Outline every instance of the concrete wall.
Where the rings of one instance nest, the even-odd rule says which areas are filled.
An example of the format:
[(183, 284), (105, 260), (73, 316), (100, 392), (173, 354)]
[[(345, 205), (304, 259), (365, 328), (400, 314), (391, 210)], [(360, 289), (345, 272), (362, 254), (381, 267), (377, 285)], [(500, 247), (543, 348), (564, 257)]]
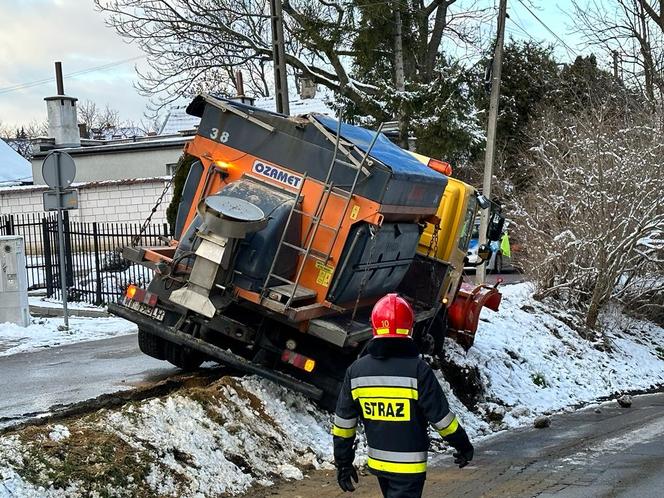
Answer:
[[(77, 170), (76, 177), (76, 182), (93, 182), (111, 180), (123, 180), (133, 178), (143, 178), (163, 176), (169, 174), (168, 166), (177, 162), (182, 153), (183, 145), (178, 143), (165, 147), (148, 149), (122, 150), (123, 146), (107, 146), (65, 150), (74, 158)], [(33, 181), (35, 185), (44, 185), (41, 169), (44, 155), (40, 154), (32, 160)]]
[[(153, 206), (164, 188), (168, 178), (162, 176), (157, 178), (149, 178), (130, 180), (80, 183), (72, 185), (79, 191), (79, 209), (70, 211), (70, 219), (85, 222), (111, 222), (142, 223), (150, 213)], [(0, 187), (0, 214), (12, 214), (17, 215), (43, 212), (42, 194), (48, 188), (44, 186)], [(152, 223), (166, 223), (166, 210), (172, 197), (170, 188), (164, 198), (163, 202), (152, 218)]]

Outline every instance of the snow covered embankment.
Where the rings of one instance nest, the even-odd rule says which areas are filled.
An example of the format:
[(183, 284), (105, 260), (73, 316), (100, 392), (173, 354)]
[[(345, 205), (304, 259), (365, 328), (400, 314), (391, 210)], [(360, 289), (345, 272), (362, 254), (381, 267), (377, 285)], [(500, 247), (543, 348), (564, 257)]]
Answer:
[(562, 310), (556, 312), (557, 318), (552, 315), (547, 307), (531, 298), (532, 289), (530, 284), (504, 286), (501, 308), (498, 314), (484, 310), (474, 346), (466, 353), (453, 343), (446, 343), (448, 355), (455, 364), (478, 368), (484, 389), (485, 401), (479, 404), (479, 412), (494, 420), (504, 418), (502, 423), (494, 424), (494, 428), (510, 428), (528, 423), (539, 414), (565, 410), (623, 391), (641, 390), (664, 385), (664, 329), (653, 323), (632, 318), (615, 310), (601, 317), (604, 337), (592, 342), (584, 339), (568, 325), (575, 321)]
[(275, 478), (302, 479), (302, 469), (329, 466), (331, 441), (328, 417), (303, 399), (268, 381), (254, 378), (243, 379), (223, 378), (209, 386), (184, 389), (174, 395), (127, 405), (117, 411), (102, 411), (57, 425), (27, 428), (16, 434), (0, 437), (0, 496), (70, 497), (98, 495), (123, 496), (214, 496), (243, 493), (253, 485), (270, 485)]

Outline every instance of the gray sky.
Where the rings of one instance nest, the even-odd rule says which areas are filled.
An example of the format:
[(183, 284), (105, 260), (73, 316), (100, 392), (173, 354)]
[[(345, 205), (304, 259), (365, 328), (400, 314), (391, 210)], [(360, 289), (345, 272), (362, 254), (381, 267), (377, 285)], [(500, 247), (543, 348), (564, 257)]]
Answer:
[[(82, 100), (91, 100), (102, 106), (107, 104), (119, 110), (123, 120), (141, 121), (148, 99), (139, 95), (132, 85), (137, 79), (133, 66), (142, 63), (141, 52), (136, 46), (126, 43), (111, 29), (104, 25), (103, 14), (94, 11), (92, 0), (0, 0), (0, 122), (7, 124), (18, 124), (45, 120), (46, 116), (43, 98), (55, 94), (55, 84), (53, 80), (43, 84), (35, 84), (41, 80), (53, 78), (53, 62), (61, 59), (65, 75), (129, 59), (135, 59), (112, 67), (65, 78), (65, 92)], [(562, 61), (573, 59), (574, 55), (566, 49), (516, 0), (509, 0), (510, 19), (507, 25), (507, 35), (517, 39), (533, 38), (560, 45), (555, 52)], [(575, 50), (581, 52), (578, 39), (567, 34), (569, 21), (563, 12), (569, 9), (570, 0), (534, 0), (539, 9), (534, 12), (562, 39)]]

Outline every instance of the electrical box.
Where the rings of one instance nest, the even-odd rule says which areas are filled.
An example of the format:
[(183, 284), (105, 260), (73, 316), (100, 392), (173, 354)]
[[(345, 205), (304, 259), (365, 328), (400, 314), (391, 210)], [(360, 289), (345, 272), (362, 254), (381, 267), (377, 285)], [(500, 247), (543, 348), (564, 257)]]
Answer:
[(19, 236), (0, 236), (0, 323), (10, 322), (25, 327), (30, 324), (30, 320), (27, 287), (26, 260), (23, 237)]

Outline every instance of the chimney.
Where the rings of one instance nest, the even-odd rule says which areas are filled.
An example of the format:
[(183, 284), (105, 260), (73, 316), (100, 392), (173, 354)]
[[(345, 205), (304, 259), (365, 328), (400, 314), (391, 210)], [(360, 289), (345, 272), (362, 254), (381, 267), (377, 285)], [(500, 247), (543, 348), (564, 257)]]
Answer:
[(235, 84), (237, 91), (237, 96), (230, 99), (231, 100), (245, 104), (250, 106), (254, 106), (255, 99), (252, 97), (245, 96), (244, 91), (243, 76), (242, 71), (238, 70), (235, 75), (236, 79), (236, 84)]
[(45, 98), (47, 106), (48, 126), (49, 137), (55, 138), (55, 148), (76, 147), (80, 147), (80, 134), (77, 119), (77, 115), (76, 106), (77, 98), (66, 96), (64, 92), (64, 86), (61, 62), (55, 62), (57, 95)]

